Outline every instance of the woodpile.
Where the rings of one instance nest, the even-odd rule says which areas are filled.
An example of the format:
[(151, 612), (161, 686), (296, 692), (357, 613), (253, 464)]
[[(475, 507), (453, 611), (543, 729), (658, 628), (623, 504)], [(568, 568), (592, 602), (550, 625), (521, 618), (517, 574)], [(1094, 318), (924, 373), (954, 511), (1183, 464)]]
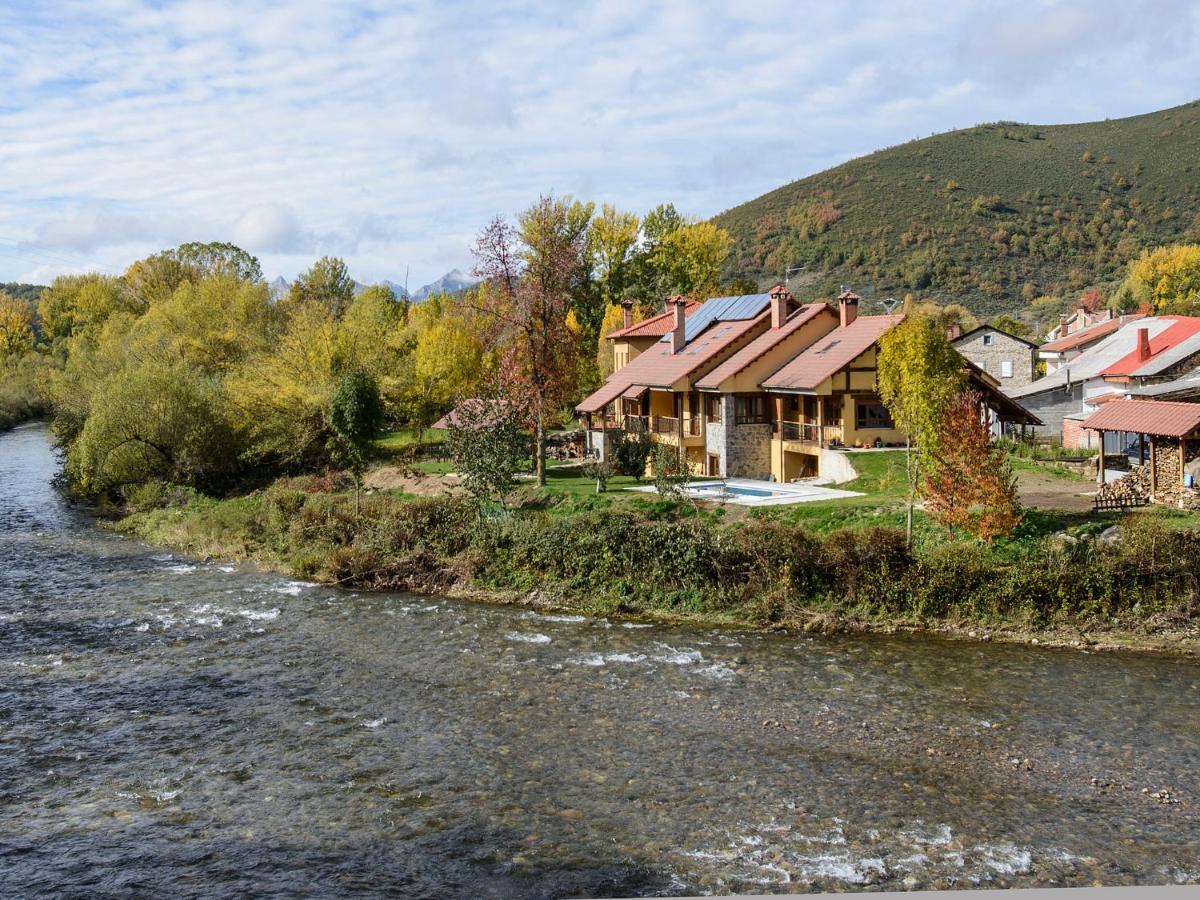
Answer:
[(1151, 500), (1150, 483), (1150, 471), (1148, 465), (1133, 466), (1127, 475), (1120, 479), (1107, 482), (1098, 489), (1096, 496), (1097, 506), (1115, 505), (1120, 506), (1131, 506), (1144, 505)]

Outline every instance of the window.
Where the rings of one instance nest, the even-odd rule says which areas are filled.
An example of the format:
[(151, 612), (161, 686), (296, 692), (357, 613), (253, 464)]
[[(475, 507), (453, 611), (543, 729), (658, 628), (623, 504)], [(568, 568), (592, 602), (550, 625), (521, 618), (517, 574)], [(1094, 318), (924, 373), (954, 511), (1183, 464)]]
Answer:
[(874, 401), (860, 401), (856, 401), (856, 428), (861, 429), (891, 429), (893, 425), (889, 412), (882, 403)]
[(708, 422), (716, 424), (721, 422), (721, 395), (704, 395), (705, 415)]
[(1013, 364), (1012, 360), (1003, 360), (1001, 363), (1001, 378), (1009, 378), (1013, 377)]
[(737, 425), (750, 424), (761, 424), (770, 422), (768, 399), (765, 395), (755, 395), (751, 396), (739, 396), (735, 398), (735, 419)]
[(984, 346), (991, 346), (993, 343), (993, 335), (989, 333), (985, 333), (982, 337), (982, 342)]

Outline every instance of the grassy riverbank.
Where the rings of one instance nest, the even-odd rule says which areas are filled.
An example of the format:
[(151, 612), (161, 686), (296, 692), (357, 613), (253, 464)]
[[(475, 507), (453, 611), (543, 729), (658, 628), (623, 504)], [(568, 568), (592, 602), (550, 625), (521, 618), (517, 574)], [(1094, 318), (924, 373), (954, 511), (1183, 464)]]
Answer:
[(381, 492), (365, 497), (358, 517), (349, 492), (329, 492), (321, 479), (290, 479), (248, 496), (218, 500), (167, 490), (143, 490), (119, 529), (196, 555), (251, 560), (297, 577), (363, 589), (447, 593), (603, 615), (753, 627), (784, 627), (811, 630), (921, 630), (1085, 646), (1125, 646), (1186, 651), (1199, 644), (1195, 622), (1200, 581), (1200, 534), (1190, 518), (1159, 510), (1122, 517), (1121, 539), (1096, 537), (1116, 520), (1031, 511), (1015, 537), (990, 547), (947, 537), (920, 518), (916, 548), (909, 550), (897, 524), (903, 509), (891, 499), (790, 507), (731, 518), (721, 509), (699, 509), (640, 495), (562, 494), (551, 504), (544, 489), (526, 488), (523, 509), (482, 520), (465, 500)]

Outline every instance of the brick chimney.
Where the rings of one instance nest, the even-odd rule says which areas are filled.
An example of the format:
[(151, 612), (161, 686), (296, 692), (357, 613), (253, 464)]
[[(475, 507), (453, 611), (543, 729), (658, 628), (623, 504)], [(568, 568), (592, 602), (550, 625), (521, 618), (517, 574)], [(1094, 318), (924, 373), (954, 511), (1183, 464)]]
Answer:
[(1064, 337), (1068, 336), (1069, 332), (1069, 327), (1068, 322), (1064, 320), (1065, 321), (1061, 321), (1058, 329), (1059, 337)]
[(788, 318), (789, 310), (793, 297), (787, 289), (781, 285), (777, 285), (770, 291), (771, 329), (780, 329)]
[(682, 295), (667, 299), (668, 305), (674, 304), (674, 323), (671, 335), (671, 354), (678, 354), (685, 346), (686, 311), (687, 301)]
[(962, 336), (962, 326), (958, 323), (953, 323), (947, 327), (947, 338), (952, 341)]
[(1139, 362), (1144, 362), (1150, 359), (1151, 355), (1151, 351), (1148, 328), (1140, 326), (1137, 330), (1137, 352)]
[(633, 305), (632, 301), (626, 300), (621, 303), (623, 311), (623, 329), (631, 328), (634, 323), (633, 320)]
[(859, 296), (851, 291), (847, 290), (838, 296), (838, 301), (840, 321), (840, 327), (844, 328), (849, 326), (857, 318), (858, 312)]

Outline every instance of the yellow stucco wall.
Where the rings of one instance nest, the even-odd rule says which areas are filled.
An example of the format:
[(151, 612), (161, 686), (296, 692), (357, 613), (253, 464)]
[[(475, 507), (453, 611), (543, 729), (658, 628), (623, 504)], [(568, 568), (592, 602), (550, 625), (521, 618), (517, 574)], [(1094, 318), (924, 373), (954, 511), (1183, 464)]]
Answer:
[(731, 377), (727, 378), (720, 384), (719, 389), (722, 393), (733, 393), (758, 392), (760, 382), (836, 327), (838, 322), (837, 317), (831, 310), (818, 315), (784, 339), (775, 347)]

